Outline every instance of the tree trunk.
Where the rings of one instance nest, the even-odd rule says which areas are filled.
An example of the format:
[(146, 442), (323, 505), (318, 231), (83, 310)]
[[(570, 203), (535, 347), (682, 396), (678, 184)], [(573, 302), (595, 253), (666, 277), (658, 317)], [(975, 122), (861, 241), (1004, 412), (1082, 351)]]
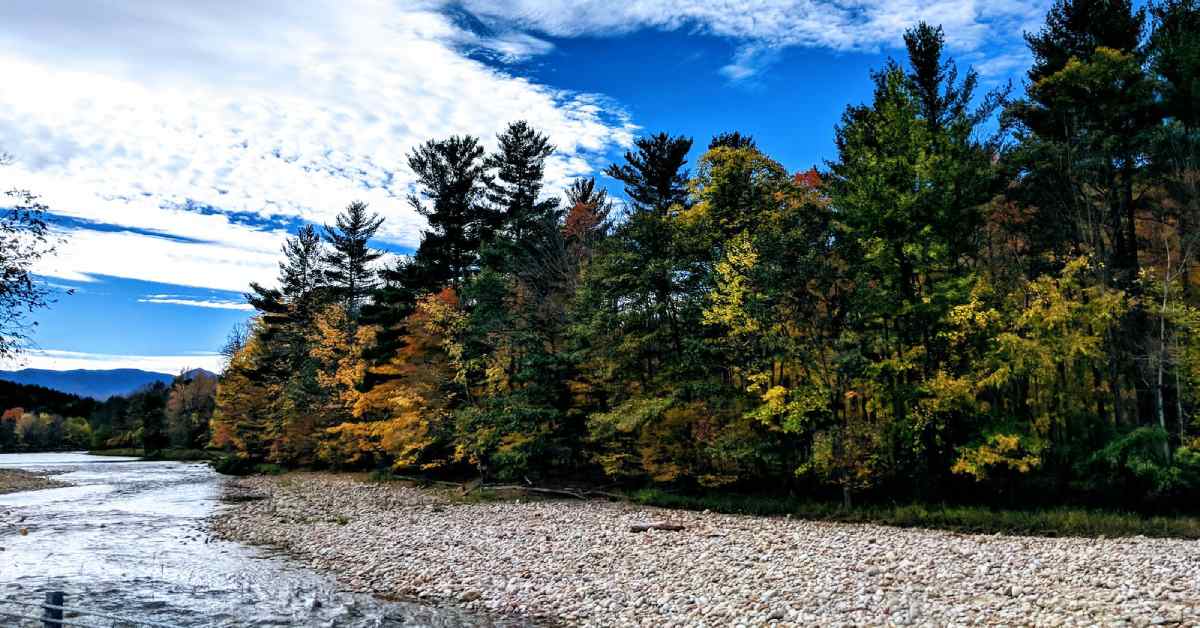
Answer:
[(1186, 443), (1186, 428), (1187, 422), (1184, 413), (1184, 409), (1182, 400), (1183, 392), (1180, 379), (1178, 363), (1174, 368), (1175, 380), (1177, 413), (1180, 447)]
[[(1170, 263), (1170, 253), (1169, 242), (1165, 242), (1166, 259), (1163, 280), (1163, 286), (1162, 303), (1160, 313), (1159, 338), (1159, 353), (1157, 361), (1156, 386), (1154, 399), (1157, 417), (1160, 428), (1167, 434), (1163, 393), (1164, 388), (1165, 364), (1167, 359), (1166, 328), (1166, 318), (1169, 299)], [(1163, 454), (1165, 460), (1170, 460), (1170, 452), (1169, 439), (1165, 439), (1163, 443)]]

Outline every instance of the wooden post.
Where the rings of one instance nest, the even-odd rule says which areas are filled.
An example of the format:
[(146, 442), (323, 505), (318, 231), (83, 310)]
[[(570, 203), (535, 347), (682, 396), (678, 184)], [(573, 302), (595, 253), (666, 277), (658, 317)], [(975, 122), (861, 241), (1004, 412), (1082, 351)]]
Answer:
[(63, 611), (59, 608), (51, 608), (48, 606), (54, 606), (61, 607), (64, 603), (64, 593), (59, 591), (45, 593), (45, 603), (46, 605), (43, 609), (43, 628), (62, 628)]

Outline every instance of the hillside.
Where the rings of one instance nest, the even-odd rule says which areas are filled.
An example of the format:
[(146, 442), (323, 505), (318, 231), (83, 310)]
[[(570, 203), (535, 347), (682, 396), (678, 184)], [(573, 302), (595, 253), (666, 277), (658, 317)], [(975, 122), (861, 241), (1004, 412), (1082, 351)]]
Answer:
[(174, 375), (134, 369), (82, 370), (57, 371), (42, 369), (22, 369), (15, 371), (0, 371), (0, 380), (39, 386), (70, 394), (102, 400), (115, 395), (125, 395), (155, 382), (169, 383), (176, 379)]
[(65, 416), (89, 416), (98, 404), (96, 400), (32, 384), (23, 384), (0, 379), (0, 411), (16, 407), (35, 412), (48, 412)]

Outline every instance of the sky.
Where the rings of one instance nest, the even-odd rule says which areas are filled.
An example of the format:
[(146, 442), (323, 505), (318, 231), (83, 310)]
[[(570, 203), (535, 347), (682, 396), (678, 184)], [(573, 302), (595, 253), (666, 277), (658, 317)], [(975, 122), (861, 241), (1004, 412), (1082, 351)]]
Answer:
[(547, 164), (548, 193), (555, 194), (575, 177), (592, 176), (619, 196), (619, 187), (600, 173), (642, 135), (662, 131), (695, 137), (692, 163), (713, 135), (730, 129), (752, 134), (765, 152), (795, 171), (835, 158), (834, 128), (846, 106), (870, 99), (870, 71), (903, 54), (902, 32), (920, 20), (944, 26), (951, 55), (980, 72), (985, 87), (1020, 81), (1030, 58), (1020, 34), (1039, 28), (1048, 0), (442, 0), (156, 0), (16, 0), (0, 6), (0, 149), (15, 161), (0, 170), (0, 187), (30, 189), (49, 206), (55, 229), (65, 242), (35, 270), (57, 298), (52, 307), (38, 313), (33, 346), (19, 363), (0, 364), (0, 368), (142, 368), (172, 373), (190, 367), (219, 368), (218, 350), (231, 327), (253, 314), (242, 295), (251, 281), (273, 285), (282, 241), (305, 223), (325, 224), (351, 201), (362, 200), (386, 219), (374, 245), (396, 255), (412, 252), (425, 221), (405, 201), (414, 178), (405, 163), (406, 152), (427, 139), (465, 133), (480, 136), (489, 149), (506, 123), (523, 118), (549, 135), (558, 150)]

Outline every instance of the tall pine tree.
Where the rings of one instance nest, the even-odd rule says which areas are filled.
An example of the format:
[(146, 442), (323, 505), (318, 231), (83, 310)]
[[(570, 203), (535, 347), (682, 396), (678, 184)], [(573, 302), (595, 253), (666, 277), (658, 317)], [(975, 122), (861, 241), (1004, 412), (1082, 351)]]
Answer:
[(369, 242), (383, 222), (383, 218), (373, 213), (369, 214), (367, 204), (356, 200), (337, 216), (333, 227), (325, 225), (324, 236), (330, 247), (323, 257), (325, 266), (324, 277), (330, 291), (345, 307), (350, 317), (356, 317), (365, 298), (377, 285), (377, 274), (372, 264), (381, 257), (383, 253), (369, 247)]
[(458, 287), (477, 268), (480, 244), (489, 224), (483, 196), (487, 179), (483, 158), (484, 150), (476, 138), (469, 136), (454, 136), (444, 140), (431, 140), (413, 150), (408, 157), (408, 164), (416, 176), (417, 192), (409, 197), (410, 204), (427, 219), (430, 229), (423, 232), (414, 262), (423, 274), (420, 278), (425, 291), (433, 292), (447, 283)]
[(519, 246), (541, 232), (546, 224), (562, 218), (558, 198), (541, 199), (546, 160), (555, 150), (549, 139), (524, 121), (512, 122), (498, 137), (498, 150), (487, 157), (486, 166), (493, 171), (488, 182), (487, 199), (492, 205), (492, 215), (482, 236), (485, 242), (494, 234), (511, 245)]

